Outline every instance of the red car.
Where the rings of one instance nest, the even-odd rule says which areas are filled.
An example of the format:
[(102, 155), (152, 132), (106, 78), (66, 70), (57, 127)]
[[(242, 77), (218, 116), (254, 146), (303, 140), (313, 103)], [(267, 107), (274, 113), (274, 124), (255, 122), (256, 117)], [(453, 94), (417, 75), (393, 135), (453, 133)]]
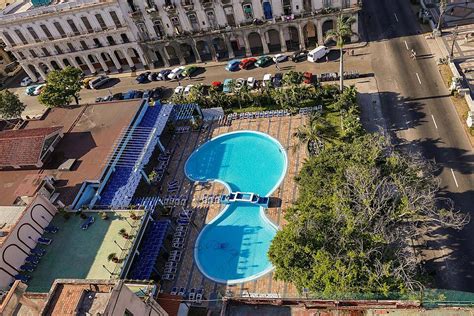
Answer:
[(306, 84), (311, 84), (313, 81), (313, 74), (310, 72), (305, 72), (303, 75), (303, 82)]
[(246, 58), (241, 61), (239, 65), (240, 69), (247, 69), (254, 65), (257, 60), (256, 58)]

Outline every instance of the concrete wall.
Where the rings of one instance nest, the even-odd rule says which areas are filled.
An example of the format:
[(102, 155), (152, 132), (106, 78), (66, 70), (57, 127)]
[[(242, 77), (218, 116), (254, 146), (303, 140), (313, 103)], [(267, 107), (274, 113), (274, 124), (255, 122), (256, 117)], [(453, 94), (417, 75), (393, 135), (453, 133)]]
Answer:
[(17, 274), (19, 267), (23, 264), (25, 259), (29, 254), (31, 249), (36, 246), (36, 241), (43, 233), (45, 228), (50, 222), (57, 210), (55, 206), (50, 203), (45, 197), (38, 195), (33, 201), (25, 210), (15, 226), (4, 241), (0, 248), (0, 288), (5, 290), (13, 280), (13, 276)]

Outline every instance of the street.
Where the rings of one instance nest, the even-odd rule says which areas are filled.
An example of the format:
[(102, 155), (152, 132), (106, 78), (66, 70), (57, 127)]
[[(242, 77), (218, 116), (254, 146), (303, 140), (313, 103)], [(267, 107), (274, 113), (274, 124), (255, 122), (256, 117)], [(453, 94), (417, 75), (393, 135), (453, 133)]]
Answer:
[[(437, 67), (436, 60), (432, 55), (425, 39), (420, 30), (419, 24), (408, 0), (371, 0), (364, 2), (364, 14), (362, 18), (368, 31), (372, 64), (380, 95), (384, 123), (393, 141), (411, 151), (420, 153), (425, 157), (434, 161), (439, 169), (439, 177), (442, 189), (441, 196), (451, 198), (454, 202), (455, 208), (472, 214), (474, 198), (473, 155), (472, 148), (467, 138)], [(440, 230), (433, 241), (426, 242), (429, 250), (424, 253), (428, 271), (434, 278), (436, 288), (474, 292), (474, 283), (472, 272), (474, 268), (474, 243), (472, 239), (474, 232), (474, 224), (472, 220), (462, 231)], [(411, 48), (417, 52), (416, 60), (410, 57)], [(381, 119), (375, 116), (371, 119)]]

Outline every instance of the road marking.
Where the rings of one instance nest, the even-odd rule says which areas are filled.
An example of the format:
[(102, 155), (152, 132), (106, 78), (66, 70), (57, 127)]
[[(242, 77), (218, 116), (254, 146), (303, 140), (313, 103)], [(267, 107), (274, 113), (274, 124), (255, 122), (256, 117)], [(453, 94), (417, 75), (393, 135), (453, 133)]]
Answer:
[(451, 172), (455, 182), (456, 187), (460, 188), (459, 187), (459, 186), (453, 170), (451, 167)]
[(395, 12), (394, 14), (395, 18), (398, 24), (399, 21), (397, 16)]
[(409, 49), (406, 39), (404, 42), (407, 50), (409, 50)]
[(421, 86), (421, 84), (422, 84), (418, 73), (416, 73), (417, 78)]
[(438, 129), (438, 128), (437, 124), (433, 115), (431, 115), (432, 117), (432, 119), (436, 129)]

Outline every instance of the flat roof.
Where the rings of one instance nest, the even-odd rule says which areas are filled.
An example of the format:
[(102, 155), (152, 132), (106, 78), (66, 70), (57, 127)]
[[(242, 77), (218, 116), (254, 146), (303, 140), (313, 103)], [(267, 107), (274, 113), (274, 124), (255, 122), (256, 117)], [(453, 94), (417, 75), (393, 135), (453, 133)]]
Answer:
[[(60, 228), (56, 234), (44, 234), (53, 240), (51, 244), (43, 247), (46, 251), (35, 270), (28, 274), (32, 277), (28, 284), (27, 292), (47, 293), (55, 279), (109, 279), (112, 272), (117, 271), (125, 262), (114, 263), (108, 260), (108, 255), (114, 252), (118, 258), (122, 253), (122, 249), (130, 249), (130, 245), (126, 245), (133, 240), (127, 240), (118, 234), (122, 228), (131, 233), (131, 225), (138, 225), (140, 221), (131, 219), (128, 211), (107, 212), (109, 219), (101, 219), (97, 212), (84, 213), (88, 216), (94, 216), (95, 222), (86, 230), (80, 229), (85, 220), (73, 213), (68, 220), (58, 213), (53, 219), (51, 224)], [(138, 215), (143, 215), (144, 211), (133, 211)]]
[(4, 241), (10, 232), (15, 226), (18, 221), (22, 216), (26, 206), (0, 206), (0, 230), (1, 234), (0, 239), (0, 246)]
[[(13, 205), (17, 197), (21, 194), (18, 190), (25, 192), (34, 192), (35, 188), (28, 187), (38, 185), (38, 181), (30, 181), (37, 175), (50, 175), (59, 181), (55, 182), (56, 191), (60, 194), (59, 198), (64, 204), (68, 205), (72, 203), (82, 184), (86, 180), (99, 180), (108, 158), (112, 152), (118, 139), (122, 133), (130, 124), (142, 104), (142, 100), (129, 100), (86, 105), (77, 107), (52, 109), (43, 119), (29, 121), (24, 128), (29, 129), (57, 126), (63, 126), (64, 136), (42, 169), (18, 170), (0, 170), (0, 205)], [(70, 171), (60, 171), (56, 168), (69, 159), (77, 160)]]

